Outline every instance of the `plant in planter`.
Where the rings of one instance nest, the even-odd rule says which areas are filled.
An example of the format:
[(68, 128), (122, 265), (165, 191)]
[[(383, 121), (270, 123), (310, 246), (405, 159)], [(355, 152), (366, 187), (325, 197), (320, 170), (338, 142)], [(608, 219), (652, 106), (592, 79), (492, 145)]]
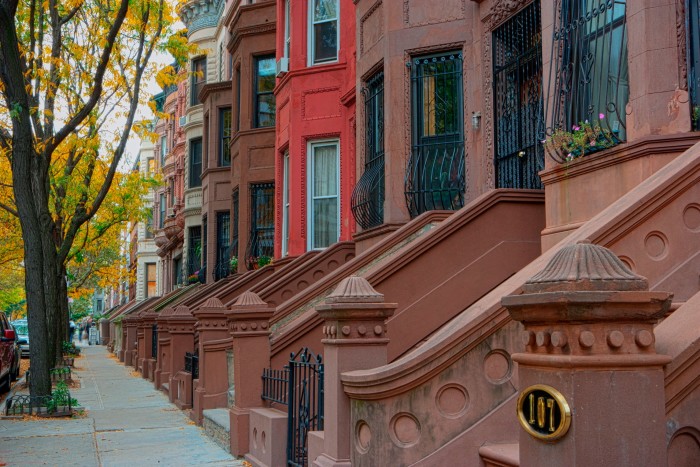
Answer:
[(264, 267), (272, 263), (272, 259), (270, 256), (262, 255), (257, 258), (257, 264), (259, 268), (260, 268)]
[(71, 397), (67, 385), (65, 381), (60, 381), (56, 384), (56, 388), (52, 393), (52, 397), (47, 402), (46, 406), (48, 414), (67, 413), (72, 413), (72, 408), (78, 405), (78, 401), (76, 399)]
[(230, 268), (230, 272), (234, 274), (237, 273), (238, 269), (238, 258), (235, 256), (234, 256), (230, 258), (230, 262), (229, 264)]
[(189, 284), (193, 284), (199, 282), (199, 271), (198, 271), (193, 274), (189, 275), (187, 278), (187, 283)]
[(692, 125), (694, 130), (700, 130), (700, 105), (695, 105), (692, 109), (691, 117), (693, 125)]
[(600, 121), (596, 122), (590, 122), (587, 120), (576, 125), (573, 125), (571, 131), (567, 131), (560, 129), (556, 129), (543, 143), (548, 151), (557, 156), (563, 162), (569, 162), (577, 158), (608, 148), (612, 147), (620, 143), (619, 138), (611, 131), (602, 127), (601, 122), (606, 116), (601, 113), (599, 116)]

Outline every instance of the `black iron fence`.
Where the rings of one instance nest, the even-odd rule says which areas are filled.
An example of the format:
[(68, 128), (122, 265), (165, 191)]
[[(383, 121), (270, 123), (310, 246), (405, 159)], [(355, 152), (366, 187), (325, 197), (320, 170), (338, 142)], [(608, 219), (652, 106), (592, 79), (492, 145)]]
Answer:
[(44, 396), (16, 395), (8, 398), (5, 404), (5, 411), (4, 415), (9, 416), (34, 415), (43, 416), (71, 416), (77, 403), (70, 395), (70, 391), (66, 391), (59, 394)]
[(72, 375), (70, 366), (64, 366), (62, 367), (50, 368), (50, 377), (52, 384), (60, 381), (68, 381), (72, 380)]
[(289, 367), (285, 366), (282, 370), (272, 369), (268, 368), (264, 369), (262, 377), (263, 387), (262, 399), (274, 403), (285, 405), (287, 405), (289, 373)]
[(230, 267), (230, 262), (228, 261), (217, 262), (214, 269), (214, 280), (220, 280), (229, 276), (230, 272), (231, 272)]
[(198, 379), (199, 375), (198, 354), (197, 352), (193, 353), (187, 352), (185, 354), (185, 371), (192, 374), (192, 379)]
[(288, 399), (288, 427), (287, 460), (288, 466), (302, 467), (307, 465), (308, 453), (307, 435), (309, 431), (323, 430), (323, 363), (320, 355), (314, 355), (308, 348), (304, 348), (295, 354), (291, 354), (289, 365)]
[(155, 360), (157, 360), (157, 355), (158, 351), (157, 347), (158, 341), (158, 332), (157, 325), (153, 323), (151, 333), (152, 331), (152, 336), (151, 357)]
[(263, 383), (262, 399), (271, 402), (287, 406), (288, 412), (287, 466), (301, 467), (307, 465), (308, 457), (308, 449), (307, 440), (309, 431), (323, 430), (324, 422), (324, 386), (323, 374), (324, 370), (321, 356), (313, 354), (308, 348), (302, 348), (299, 352), (291, 354), (289, 362), (282, 370), (264, 369), (262, 377)]

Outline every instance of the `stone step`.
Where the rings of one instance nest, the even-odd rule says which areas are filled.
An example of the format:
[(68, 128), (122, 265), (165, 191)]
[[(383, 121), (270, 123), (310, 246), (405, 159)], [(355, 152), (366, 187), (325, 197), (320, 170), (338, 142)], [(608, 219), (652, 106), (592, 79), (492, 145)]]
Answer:
[(230, 452), (230, 421), (229, 410), (224, 408), (203, 410), (203, 420), (202, 427), (204, 428), (205, 434), (215, 442), (227, 452)]
[(519, 467), (519, 443), (513, 443), (511, 444), (487, 444), (479, 448), (479, 454), (484, 463), (485, 467)]

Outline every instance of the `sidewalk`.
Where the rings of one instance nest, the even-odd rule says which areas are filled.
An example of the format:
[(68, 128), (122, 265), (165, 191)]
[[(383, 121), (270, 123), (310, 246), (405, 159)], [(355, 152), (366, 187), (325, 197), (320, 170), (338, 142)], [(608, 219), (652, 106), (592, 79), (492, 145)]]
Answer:
[(87, 411), (85, 418), (67, 419), (43, 419), (36, 417), (23, 420), (0, 419), (0, 465), (105, 466), (146, 466), (157, 465), (180, 466), (201, 465), (224, 466), (243, 466), (243, 462), (235, 459), (206, 437), (201, 428), (197, 427), (160, 392), (155, 390), (151, 382), (131, 375), (131, 370), (109, 357), (104, 346), (83, 346), (82, 351), (83, 357), (77, 360), (74, 374), (81, 382), (81, 388), (71, 390), (71, 394)]

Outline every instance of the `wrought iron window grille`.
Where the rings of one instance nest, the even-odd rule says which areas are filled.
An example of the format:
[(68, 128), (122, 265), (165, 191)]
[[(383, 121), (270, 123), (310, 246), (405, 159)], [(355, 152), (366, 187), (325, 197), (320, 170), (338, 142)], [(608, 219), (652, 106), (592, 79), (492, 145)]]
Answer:
[(686, 13), (685, 21), (687, 34), (687, 78), (691, 109), (692, 130), (700, 130), (700, 0), (687, 0), (685, 9)]
[(151, 355), (152, 359), (157, 360), (158, 348), (158, 329), (156, 324), (152, 324), (151, 334), (152, 343), (151, 350)]
[(541, 36), (540, 1), (536, 0), (493, 32), (493, 60), (494, 132), (496, 188), (539, 189), (543, 188), (538, 172), (544, 169), (544, 149), (538, 137), (538, 120), (542, 113), (542, 59)]
[(543, 143), (548, 154), (557, 162), (562, 162), (618, 144), (626, 139), (626, 107), (629, 97), (626, 19), (626, 0), (556, 0), (549, 78), (551, 89), (547, 98), (538, 139)]
[(464, 194), (466, 190), (462, 80), (462, 53), (455, 52), (442, 55), (416, 58), (406, 64), (411, 68), (412, 106), (412, 146), (407, 165), (405, 180), (405, 195), (409, 213), (413, 218), (428, 210), (457, 210), (464, 206)]
[(257, 258), (264, 256), (273, 257), (274, 253), (274, 183), (266, 183), (262, 184), (251, 185), (251, 229), (250, 234), (246, 248), (246, 261), (248, 269), (252, 269), (257, 262)]
[(384, 194), (385, 190), (384, 133), (384, 72), (379, 72), (368, 81), (362, 91), (365, 103), (365, 163), (364, 171), (357, 183), (351, 196), (351, 210), (356, 221), (364, 230), (381, 225), (384, 221)]

